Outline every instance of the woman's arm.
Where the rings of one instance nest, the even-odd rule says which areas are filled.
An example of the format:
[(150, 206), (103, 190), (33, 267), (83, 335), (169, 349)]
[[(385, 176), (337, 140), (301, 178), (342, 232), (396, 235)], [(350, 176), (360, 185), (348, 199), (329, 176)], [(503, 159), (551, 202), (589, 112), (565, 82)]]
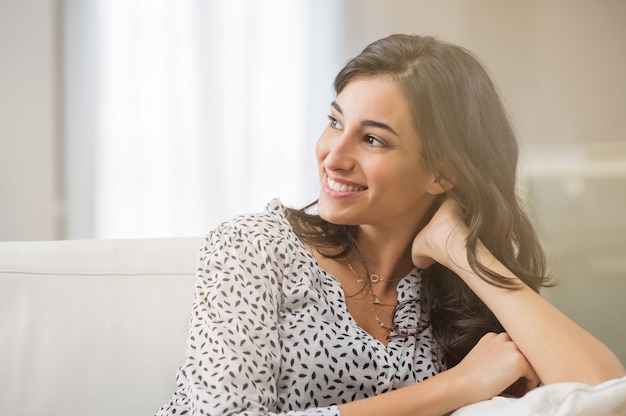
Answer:
[(456, 273), (496, 316), (511, 338), (533, 367), (543, 384), (571, 381), (582, 382), (594, 385), (610, 379), (625, 376), (624, 367), (610, 349), (567, 317), (515, 276), (480, 243), (476, 253), (479, 261), (500, 275), (510, 278), (512, 282), (522, 286), (519, 290), (504, 289), (485, 282), (471, 270), (466, 253), (467, 228), (460, 218), (458, 205), (448, 198), (427, 226), (417, 236), (413, 245), (413, 261), (419, 267), (427, 267), (434, 262), (438, 262)]
[(339, 406), (342, 416), (378, 416), (382, 414), (391, 414), (395, 416), (441, 416), (466, 405), (491, 398), (501, 393), (521, 378), (525, 382), (520, 392), (524, 393), (538, 385), (539, 380), (526, 359), (506, 333), (498, 334), (490, 333), (485, 335), (458, 365), (431, 378), (413, 385), (366, 399)]

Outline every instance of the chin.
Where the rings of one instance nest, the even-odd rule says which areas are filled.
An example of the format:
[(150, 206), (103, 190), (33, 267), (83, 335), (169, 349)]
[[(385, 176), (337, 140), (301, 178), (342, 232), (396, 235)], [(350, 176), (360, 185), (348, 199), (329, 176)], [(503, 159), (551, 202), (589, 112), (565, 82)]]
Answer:
[(332, 223), (336, 223), (334, 219), (333, 210), (329, 209), (323, 205), (318, 204), (317, 209), (317, 213), (319, 217), (328, 222)]
[(317, 205), (317, 214), (324, 220), (330, 223), (337, 224), (341, 224), (341, 222), (337, 222), (338, 218), (337, 219), (336, 211), (330, 207), (328, 207), (326, 203), (320, 200)]
[(358, 225), (358, 223), (354, 221), (353, 217), (348, 215), (343, 214), (343, 215), (331, 210), (327, 211), (327, 210), (318, 210), (318, 215), (324, 220), (332, 224), (339, 225)]

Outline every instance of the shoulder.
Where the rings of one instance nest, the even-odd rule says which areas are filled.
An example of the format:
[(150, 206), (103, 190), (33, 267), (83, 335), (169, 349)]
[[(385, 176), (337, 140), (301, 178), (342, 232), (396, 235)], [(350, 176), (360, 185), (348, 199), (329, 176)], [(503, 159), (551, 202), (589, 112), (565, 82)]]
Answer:
[(286, 217), (286, 207), (277, 199), (269, 202), (263, 212), (240, 215), (224, 222), (207, 234), (202, 247), (202, 252), (221, 251), (233, 251), (250, 253), (250, 251), (257, 252), (290, 252), (302, 247), (290, 224)]
[(278, 282), (282, 282), (283, 278), (298, 260), (306, 256), (306, 250), (293, 231), (285, 215), (286, 209), (277, 199), (269, 203), (263, 212), (238, 216), (226, 221), (207, 234), (200, 251), (198, 270), (198, 276), (204, 281), (211, 283), (230, 281), (239, 279), (249, 281), (250, 276), (267, 283), (274, 288)]
[(208, 234), (207, 239), (213, 235), (230, 236), (236, 238), (243, 237), (245, 240), (250, 241), (259, 239), (266, 240), (274, 239), (292, 232), (291, 226), (286, 218), (286, 208), (276, 199), (269, 202), (266, 206), (265, 210), (261, 212), (242, 215), (237, 216), (222, 223)]

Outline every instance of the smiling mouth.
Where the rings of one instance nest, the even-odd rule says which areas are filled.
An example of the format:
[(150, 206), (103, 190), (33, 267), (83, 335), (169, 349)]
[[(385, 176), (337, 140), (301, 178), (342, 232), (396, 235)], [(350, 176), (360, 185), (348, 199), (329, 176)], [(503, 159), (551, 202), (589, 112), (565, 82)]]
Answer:
[(343, 184), (337, 182), (329, 178), (327, 178), (328, 187), (332, 190), (338, 192), (357, 192), (366, 190), (368, 188), (361, 186), (359, 186)]

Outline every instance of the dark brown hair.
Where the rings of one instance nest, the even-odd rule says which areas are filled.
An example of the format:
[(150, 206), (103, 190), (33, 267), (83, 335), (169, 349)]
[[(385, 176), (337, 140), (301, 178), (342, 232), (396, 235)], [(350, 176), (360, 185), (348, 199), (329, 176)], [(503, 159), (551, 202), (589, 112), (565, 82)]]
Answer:
[[(428, 36), (393, 35), (372, 43), (344, 66), (335, 79), (335, 90), (338, 95), (350, 81), (358, 77), (387, 76), (392, 78), (404, 93), (411, 106), (416, 130), (422, 141), (423, 157), (431, 171), (442, 181), (455, 185), (446, 194), (460, 204), (468, 227), (467, 254), (472, 269), (483, 279), (492, 284), (513, 289), (505, 279), (478, 262), (475, 252), (479, 239), (503, 264), (536, 292), (547, 284), (544, 255), (533, 227), (518, 198), (516, 184), (518, 153), (517, 139), (498, 93), (486, 70), (472, 54), (463, 48)], [(450, 367), (458, 363), (486, 332), (503, 330), (496, 318), (457, 275), (437, 264), (424, 271), (423, 307), (429, 310), (431, 327)], [(289, 217), (299, 237), (331, 257), (342, 257), (358, 250), (356, 242), (357, 227), (333, 224), (305, 211), (316, 203), (301, 210), (290, 210)], [(435, 202), (426, 220), (433, 214), (444, 195)]]

